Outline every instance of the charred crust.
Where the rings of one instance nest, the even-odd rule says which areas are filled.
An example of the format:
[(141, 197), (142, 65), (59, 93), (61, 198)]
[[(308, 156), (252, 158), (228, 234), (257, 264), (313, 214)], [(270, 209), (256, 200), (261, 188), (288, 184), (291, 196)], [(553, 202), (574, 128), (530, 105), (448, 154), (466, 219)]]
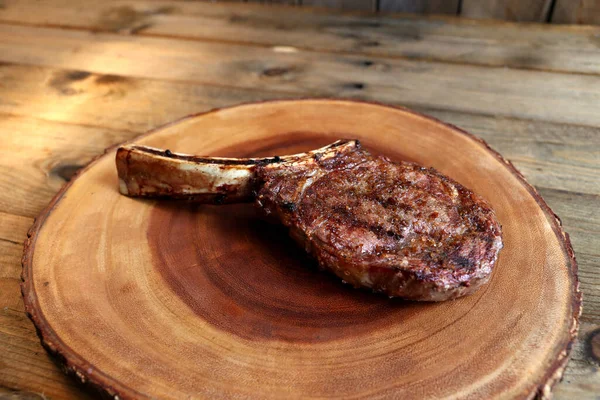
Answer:
[(169, 150), (162, 150), (144, 147), (145, 146), (134, 146), (130, 146), (135, 150), (141, 151), (159, 156), (165, 156), (173, 159), (185, 161), (204, 163), (219, 165), (260, 165), (274, 163), (273, 158), (267, 159), (217, 159), (209, 157), (201, 157), (190, 155), (185, 155), (174, 153)]
[[(242, 159), (234, 158), (228, 158), (222, 159), (210, 157), (200, 157), (192, 155), (179, 154), (173, 152), (168, 149), (162, 150), (134, 145), (130, 147), (135, 150), (159, 156), (167, 157), (172, 159), (193, 162), (220, 165), (253, 165), (262, 166), (280, 162), (283, 161), (282, 157), (278, 156), (263, 158), (246, 158)], [(120, 152), (123, 149), (119, 149)]]
[(474, 267), (473, 262), (470, 258), (459, 256), (454, 256), (456, 257), (452, 257), (452, 261), (462, 268), (466, 268), (469, 269)]
[(400, 234), (391, 230), (389, 230), (386, 232), (387, 236), (388, 236), (398, 241), (403, 239), (404, 237)]
[(295, 211), (297, 209), (297, 205), (295, 203), (291, 202), (283, 202), (281, 205), (283, 209), (284, 209), (291, 212)]

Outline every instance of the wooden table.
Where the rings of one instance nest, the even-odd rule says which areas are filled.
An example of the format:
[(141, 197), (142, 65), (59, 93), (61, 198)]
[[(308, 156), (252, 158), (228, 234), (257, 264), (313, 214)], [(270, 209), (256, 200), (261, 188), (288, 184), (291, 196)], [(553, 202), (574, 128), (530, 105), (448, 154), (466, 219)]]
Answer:
[(73, 173), (105, 148), (184, 115), (223, 106), (263, 99), (322, 96), (364, 99), (403, 105), (440, 118), (480, 136), (517, 166), (562, 219), (566, 231), (570, 233), (579, 264), (584, 303), (580, 333), (562, 382), (555, 387), (556, 399), (596, 398), (600, 392), (600, 217), (597, 211), (600, 199), (600, 27), (505, 23), (448, 18), (399, 16), (389, 17), (243, 4), (140, 0), (93, 2), (59, 0), (51, 2), (3, 0), (0, 7), (0, 393), (12, 393), (9, 398), (83, 398), (87, 396), (76, 382), (64, 375), (40, 345), (35, 329), (25, 314), (19, 288), (21, 268), (22, 243), (35, 217)]

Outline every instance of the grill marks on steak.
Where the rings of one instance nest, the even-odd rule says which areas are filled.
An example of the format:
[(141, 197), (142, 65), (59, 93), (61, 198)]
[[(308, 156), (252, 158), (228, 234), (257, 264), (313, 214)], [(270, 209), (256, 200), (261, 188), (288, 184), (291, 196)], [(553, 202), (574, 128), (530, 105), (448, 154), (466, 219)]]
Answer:
[(260, 181), (257, 203), (268, 214), (273, 214), (291, 229), (292, 236), (312, 254), (323, 268), (330, 270), (347, 282), (357, 286), (365, 286), (392, 296), (421, 300), (444, 300), (472, 292), (488, 280), (502, 244), (500, 227), (490, 207), (479, 197), (462, 186), (434, 170), (409, 163), (395, 163), (384, 157), (373, 157), (363, 149), (349, 154), (343, 154), (314, 166), (282, 172), (259, 167), (257, 174)]
[(493, 211), (483, 199), (461, 185), (433, 169), (406, 162), (393, 162), (384, 157), (376, 157), (360, 147), (358, 141), (340, 141), (310, 153), (260, 159), (234, 159), (195, 157), (134, 145), (120, 148), (116, 154), (121, 193), (132, 196), (188, 198), (198, 201), (224, 203), (254, 200), (264, 213), (277, 219), (289, 228), (291, 236), (316, 258), (322, 268), (329, 270), (356, 287), (362, 286), (394, 296), (416, 300), (441, 301), (472, 293), (488, 281), (502, 245), (501, 228)]

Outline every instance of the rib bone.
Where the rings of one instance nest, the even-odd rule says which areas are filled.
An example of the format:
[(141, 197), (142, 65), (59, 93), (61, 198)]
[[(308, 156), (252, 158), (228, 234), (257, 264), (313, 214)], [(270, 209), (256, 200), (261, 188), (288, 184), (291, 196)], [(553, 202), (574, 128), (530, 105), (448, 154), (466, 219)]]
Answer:
[(270, 169), (289, 169), (300, 165), (309, 167), (317, 160), (323, 160), (344, 153), (354, 151), (358, 146), (358, 140), (339, 140), (327, 146), (309, 152), (279, 157), (243, 158), (198, 157), (140, 145), (128, 145), (120, 147), (117, 152), (116, 161), (119, 178), (119, 189), (122, 194), (137, 197), (165, 197), (187, 199), (209, 203), (232, 203), (254, 201), (253, 195), (257, 166)]

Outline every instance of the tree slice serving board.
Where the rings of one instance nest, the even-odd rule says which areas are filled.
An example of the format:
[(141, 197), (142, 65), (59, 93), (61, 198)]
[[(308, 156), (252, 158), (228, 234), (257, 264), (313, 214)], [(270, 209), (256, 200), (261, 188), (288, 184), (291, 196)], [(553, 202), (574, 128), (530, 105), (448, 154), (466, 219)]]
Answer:
[(441, 303), (407, 302), (353, 289), (318, 268), (288, 236), (284, 228), (262, 221), (251, 204), (219, 206), (128, 198), (119, 194), (113, 148), (90, 164), (57, 195), (31, 229), (23, 260), (23, 291), (26, 307), (47, 349), (58, 355), (69, 371), (107, 393), (121, 398), (373, 398), (525, 398), (549, 396), (552, 385), (560, 378), (576, 333), (581, 302), (574, 253), (557, 217), (512, 165), (478, 139), (456, 128), (404, 109), (360, 102), (329, 100), (300, 100), (248, 104), (188, 117), (139, 138), (136, 143), (200, 155), (223, 156), (283, 155), (316, 148), (342, 138), (358, 138), (374, 152), (436, 168), (489, 200), (503, 226), (504, 247), (490, 283), (472, 296)]

